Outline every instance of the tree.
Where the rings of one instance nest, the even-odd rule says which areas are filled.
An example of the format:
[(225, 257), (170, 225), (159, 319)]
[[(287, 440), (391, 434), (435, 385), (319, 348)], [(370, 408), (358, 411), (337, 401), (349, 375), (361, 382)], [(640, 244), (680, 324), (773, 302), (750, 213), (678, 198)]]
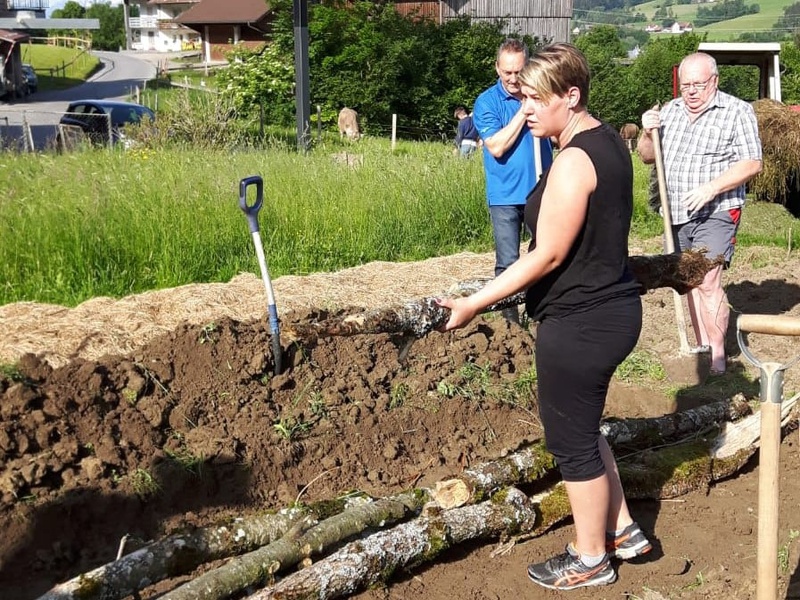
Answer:
[[(93, 4), (87, 9), (74, 0), (68, 0), (62, 9), (55, 9), (50, 16), (55, 19), (77, 19), (90, 18), (99, 20), (100, 28), (92, 33), (92, 44), (95, 49), (102, 50), (110, 50), (114, 51), (125, 47), (124, 10), (123, 5), (113, 6), (109, 3), (98, 2)], [(76, 30), (51, 30), (51, 34), (75, 37), (83, 37), (83, 32)]]
[(74, 0), (68, 0), (62, 8), (53, 10), (51, 17), (54, 18), (60, 19), (85, 18), (86, 8)]
[(91, 18), (98, 19), (100, 23), (100, 28), (92, 33), (92, 44), (95, 49), (115, 51), (126, 46), (124, 22), (124, 10), (122, 5), (113, 6), (109, 3), (98, 2), (93, 4), (87, 9), (85, 14), (86, 18)]
[(793, 34), (800, 26), (800, 2), (796, 2), (783, 9), (784, 14), (773, 24), (773, 28), (782, 32)]
[[(73, 0), (68, 0), (65, 4), (63, 8), (53, 10), (50, 18), (57, 19), (78, 19), (85, 18), (86, 10), (81, 4)], [(70, 37), (78, 37), (82, 34), (77, 30), (50, 30), (51, 35)]]
[(796, 41), (781, 44), (780, 60), (782, 68), (781, 81), (782, 100), (787, 104), (800, 104), (800, 50)]
[(629, 68), (619, 61), (627, 56), (627, 51), (619, 36), (617, 27), (605, 25), (596, 27), (576, 40), (576, 44), (586, 57), (591, 73), (591, 87), (588, 108), (597, 117), (618, 127), (628, 119), (628, 106), (630, 102), (629, 86), (626, 82)]
[(628, 80), (631, 90), (630, 121), (638, 122), (642, 113), (656, 103), (662, 104), (673, 98), (673, 70), (686, 55), (696, 52), (702, 37), (691, 33), (684, 33), (679, 35), (661, 38), (651, 41), (645, 48), (631, 67)]
[[(324, 122), (333, 123), (343, 105), (358, 110), (365, 131), (387, 130), (393, 113), (400, 116), (401, 134), (417, 137), (448, 135), (453, 129), (452, 110), (457, 105), (471, 106), (479, 93), (495, 81), (494, 61), (497, 47), (506, 36), (503, 21), (473, 23), (466, 16), (440, 25), (429, 19), (401, 16), (391, 4), (357, 1), (346, 6), (335, 2), (312, 4), (309, 8), (309, 64), (312, 105), (321, 105)], [(278, 0), (272, 5), (275, 14), (270, 51), (245, 59), (241, 52), (231, 57), (244, 63), (233, 68), (239, 87), (248, 90), (247, 94), (237, 93), (234, 86), (226, 86), (230, 93), (236, 93), (241, 106), (252, 104), (270, 99), (269, 118), (289, 126), (293, 112), (293, 98), (283, 92), (278, 99), (274, 92), (284, 83), (293, 81), (294, 74), (282, 66), (293, 64), (294, 46), (291, 0)], [(538, 39), (523, 37), (532, 50), (541, 45)], [(267, 72), (278, 78), (274, 85), (268, 83)], [(259, 65), (257, 61), (269, 61), (271, 65)]]

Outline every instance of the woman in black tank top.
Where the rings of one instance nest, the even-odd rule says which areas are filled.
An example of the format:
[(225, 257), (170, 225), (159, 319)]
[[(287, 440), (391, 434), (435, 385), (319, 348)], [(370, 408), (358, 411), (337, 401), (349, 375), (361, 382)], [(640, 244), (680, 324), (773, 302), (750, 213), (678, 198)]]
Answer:
[(461, 299), (442, 299), (441, 304), (452, 309), (446, 330), (462, 327), (485, 307), (526, 288), (526, 310), (538, 322), (535, 355), (538, 379), (538, 400), (547, 446), (556, 458), (566, 486), (574, 518), (576, 538), (561, 555), (528, 567), (530, 580), (545, 587), (564, 590), (612, 583), (617, 579), (610, 558), (632, 558), (648, 552), (652, 546), (629, 513), (613, 454), (599, 429), (611, 376), (636, 344), (642, 326), (639, 287), (627, 267), (633, 176), (630, 155), (617, 132), (588, 113), (589, 71), (585, 57), (571, 44), (552, 44), (535, 53), (520, 75), (524, 98), (522, 107), (533, 135), (557, 139), (561, 151), (528, 198), (524, 219), (533, 236), (529, 251), (475, 295)]

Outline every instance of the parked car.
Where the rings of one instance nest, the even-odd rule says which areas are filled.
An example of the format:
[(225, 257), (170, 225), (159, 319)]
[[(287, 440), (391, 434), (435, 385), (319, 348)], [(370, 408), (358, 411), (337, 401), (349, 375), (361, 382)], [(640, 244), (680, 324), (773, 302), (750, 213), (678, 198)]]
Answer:
[[(59, 124), (79, 128), (92, 143), (100, 145), (108, 145), (110, 135), (112, 144), (121, 143), (127, 148), (132, 141), (125, 135), (124, 128), (129, 125), (155, 121), (155, 113), (148, 107), (135, 103), (110, 100), (80, 100), (70, 103), (64, 115), (60, 120)], [(66, 147), (63, 128), (59, 128), (59, 147)]]
[(32, 65), (22, 63), (22, 73), (25, 85), (27, 89), (27, 93), (29, 94), (37, 92), (38, 88), (38, 78)]

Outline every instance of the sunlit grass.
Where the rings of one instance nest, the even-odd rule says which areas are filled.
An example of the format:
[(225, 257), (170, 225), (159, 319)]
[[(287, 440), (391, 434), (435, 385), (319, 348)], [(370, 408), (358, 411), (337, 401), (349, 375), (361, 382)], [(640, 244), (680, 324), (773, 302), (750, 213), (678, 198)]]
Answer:
[[(96, 296), (119, 297), (133, 293), (191, 283), (225, 282), (241, 272), (259, 272), (252, 241), (238, 203), (238, 183), (244, 176), (261, 175), (264, 181), (264, 205), (258, 218), (271, 277), (337, 270), (373, 261), (412, 261), (464, 251), (489, 252), (494, 247), (485, 203), (482, 158), (457, 159), (447, 144), (400, 141), (393, 150), (388, 139), (368, 138), (354, 145), (338, 143), (326, 135), (305, 155), (290, 148), (240, 151), (139, 150), (123, 151), (94, 150), (62, 154), (0, 154), (0, 224), (0, 304), (24, 300), (73, 305)], [(740, 245), (758, 244), (795, 249), (800, 243), (796, 221), (781, 206), (755, 203), (745, 208)], [(646, 206), (649, 169), (635, 158), (635, 209), (631, 242), (661, 235), (661, 218)], [(355, 168), (335, 158), (344, 153), (361, 157)]]
[(97, 57), (82, 51), (82, 49), (36, 43), (28, 43), (21, 46), (22, 62), (32, 65), (38, 76), (38, 91), (70, 88), (83, 82), (99, 67), (100, 62)]

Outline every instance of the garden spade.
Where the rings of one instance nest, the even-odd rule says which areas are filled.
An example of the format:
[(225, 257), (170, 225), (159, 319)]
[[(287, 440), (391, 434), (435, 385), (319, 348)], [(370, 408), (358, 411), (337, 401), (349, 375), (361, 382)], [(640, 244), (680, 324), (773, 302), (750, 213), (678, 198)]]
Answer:
[(785, 364), (773, 362), (760, 362), (750, 351), (745, 336), (747, 332), (773, 335), (800, 336), (800, 318), (774, 315), (742, 314), (737, 318), (737, 340), (744, 356), (760, 370), (760, 380), (761, 422), (759, 458), (757, 569), (757, 600), (775, 600), (777, 596), (778, 556), (779, 476), (779, 463), (781, 432), (781, 405), (785, 370), (800, 360), (800, 356)]
[[(655, 128), (651, 131), (655, 158), (655, 163), (660, 201), (664, 224), (665, 246), (665, 254), (671, 254), (675, 252), (675, 246), (670, 208), (665, 177), (663, 157), (660, 138), (659, 128)], [(690, 349), (687, 338), (685, 317), (681, 298), (677, 291), (673, 290), (673, 294), (680, 347), (680, 355), (690, 355)]]
[[(258, 215), (263, 203), (263, 179), (259, 176), (250, 176), (241, 180), (239, 186), (239, 204), (246, 216), (253, 239), (263, 282), (266, 290), (274, 369), (276, 375), (281, 374), (282, 356), (279, 322), (273, 288), (268, 271), (260, 235)], [(247, 191), (249, 186), (255, 186), (255, 198), (253, 204), (248, 204)]]

